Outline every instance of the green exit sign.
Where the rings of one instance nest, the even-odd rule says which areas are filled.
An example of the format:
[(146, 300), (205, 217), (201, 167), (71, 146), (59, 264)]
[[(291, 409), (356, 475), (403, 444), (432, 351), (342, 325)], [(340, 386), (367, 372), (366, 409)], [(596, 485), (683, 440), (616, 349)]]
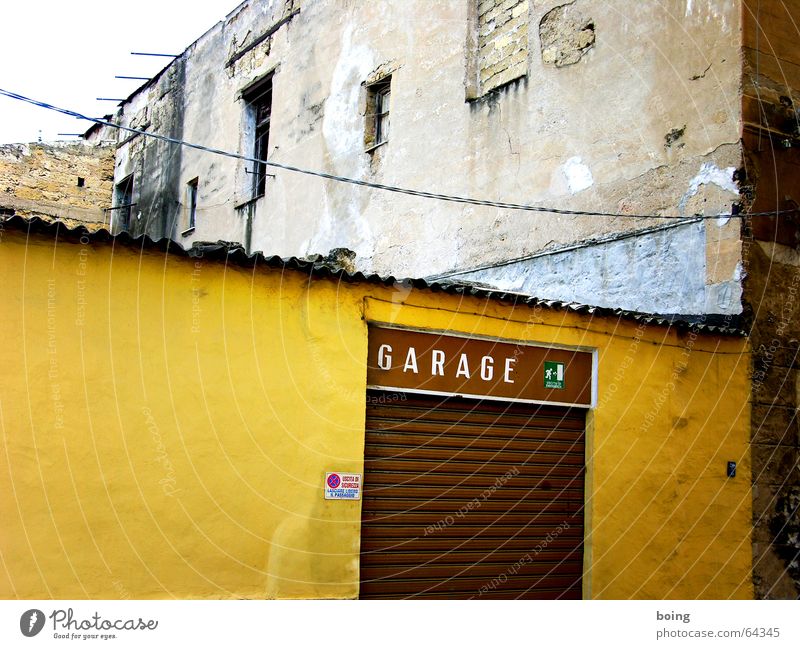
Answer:
[(565, 363), (549, 361), (545, 361), (544, 366), (544, 387), (547, 389), (564, 389), (565, 385)]

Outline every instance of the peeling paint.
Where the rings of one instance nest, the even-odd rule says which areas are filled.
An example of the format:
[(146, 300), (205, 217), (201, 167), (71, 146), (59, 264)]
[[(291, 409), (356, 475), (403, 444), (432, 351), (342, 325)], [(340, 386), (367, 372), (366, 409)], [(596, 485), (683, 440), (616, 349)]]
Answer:
[(589, 167), (583, 163), (581, 157), (572, 157), (566, 161), (562, 167), (562, 172), (567, 182), (568, 188), (571, 194), (575, 194), (588, 188), (593, 185), (594, 181)]
[[(689, 199), (696, 195), (702, 185), (715, 185), (723, 190), (728, 191), (738, 196), (739, 194), (738, 186), (734, 180), (735, 167), (732, 166), (722, 169), (712, 162), (704, 162), (701, 166), (699, 173), (690, 181), (688, 190), (681, 200), (680, 207), (682, 214)], [(721, 218), (716, 220), (718, 226), (725, 225), (729, 220), (725, 218)]]
[(711, 162), (707, 162), (702, 165), (699, 174), (691, 180), (689, 192), (692, 195), (696, 194), (698, 189), (701, 184), (714, 184), (725, 190), (738, 194), (738, 188), (733, 179), (733, 175), (735, 171), (735, 167), (727, 167), (725, 170), (721, 169)]
[(348, 24), (344, 31), (341, 51), (331, 78), (330, 93), (326, 103), (328, 108), (323, 119), (323, 132), (328, 149), (333, 156), (344, 160), (353, 159), (352, 152), (363, 148), (361, 129), (357, 127), (355, 120), (360, 119), (358, 102), (361, 82), (365, 80), (370, 70), (375, 67), (374, 54), (370, 48), (364, 45), (353, 44), (353, 24)]

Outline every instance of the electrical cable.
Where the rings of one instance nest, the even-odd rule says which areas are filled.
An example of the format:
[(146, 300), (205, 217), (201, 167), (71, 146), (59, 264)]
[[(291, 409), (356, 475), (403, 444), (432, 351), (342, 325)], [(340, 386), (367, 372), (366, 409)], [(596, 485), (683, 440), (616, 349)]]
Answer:
[(542, 250), (517, 257), (497, 261), (470, 268), (453, 270), (438, 274), (424, 277), (425, 281), (440, 281), (451, 277), (495, 269), (539, 258), (562, 254), (589, 247), (607, 244), (656, 233), (675, 228), (698, 223), (703, 219), (699, 217), (688, 217), (684, 220), (640, 229), (611, 233), (586, 241), (580, 241), (568, 244), (555, 248)]
[[(443, 194), (371, 182), (261, 159), (198, 144), (110, 122), (103, 119), (89, 117), (75, 111), (59, 107), (21, 95), (0, 88), (0, 95), (82, 120), (181, 146), (245, 161), (269, 166), (277, 169), (378, 190), (449, 202), (504, 209), (553, 214), (557, 215), (670, 220), (692, 218), (681, 215), (632, 214), (566, 209), (472, 198), (463, 196)], [(693, 215), (702, 220), (715, 220), (733, 218), (768, 217), (800, 213), (800, 208), (786, 210), (776, 210), (767, 212), (747, 213), (734, 211), (716, 215)]]

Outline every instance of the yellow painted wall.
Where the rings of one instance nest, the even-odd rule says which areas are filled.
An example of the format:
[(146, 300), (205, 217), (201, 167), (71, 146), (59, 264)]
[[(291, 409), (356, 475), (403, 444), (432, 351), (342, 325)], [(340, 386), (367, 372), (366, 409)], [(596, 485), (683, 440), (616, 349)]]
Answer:
[[(325, 470), (363, 471), (367, 320), (515, 339), (594, 347), (599, 350), (599, 405), (589, 418), (586, 592), (591, 597), (751, 597), (748, 358), (746, 340), (683, 336), (659, 326), (638, 330), (633, 323), (419, 291), (311, 279), (297, 272), (243, 268), (116, 245), (60, 241), (7, 229), (0, 240), (0, 369), (0, 559), (0, 597), (125, 598), (210, 597), (357, 597), (360, 503), (322, 500), (322, 483)], [(739, 461), (737, 478), (725, 478), (725, 461)]]

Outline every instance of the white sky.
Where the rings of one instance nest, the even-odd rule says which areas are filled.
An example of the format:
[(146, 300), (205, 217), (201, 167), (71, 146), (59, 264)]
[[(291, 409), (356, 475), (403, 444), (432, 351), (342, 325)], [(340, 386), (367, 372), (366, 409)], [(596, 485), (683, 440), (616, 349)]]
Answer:
[[(101, 117), (116, 110), (116, 103), (96, 101), (97, 97), (125, 98), (144, 81), (114, 79), (115, 75), (151, 77), (171, 61), (167, 58), (131, 56), (132, 51), (178, 54), (237, 6), (240, 0), (138, 0), (131, 2), (112, 0), (1, 0), (0, 9), (0, 88), (94, 117)], [(79, 120), (0, 96), (0, 143), (34, 142), (38, 139), (40, 130), (43, 141), (78, 139), (60, 136), (56, 133), (83, 133), (92, 123)]]

